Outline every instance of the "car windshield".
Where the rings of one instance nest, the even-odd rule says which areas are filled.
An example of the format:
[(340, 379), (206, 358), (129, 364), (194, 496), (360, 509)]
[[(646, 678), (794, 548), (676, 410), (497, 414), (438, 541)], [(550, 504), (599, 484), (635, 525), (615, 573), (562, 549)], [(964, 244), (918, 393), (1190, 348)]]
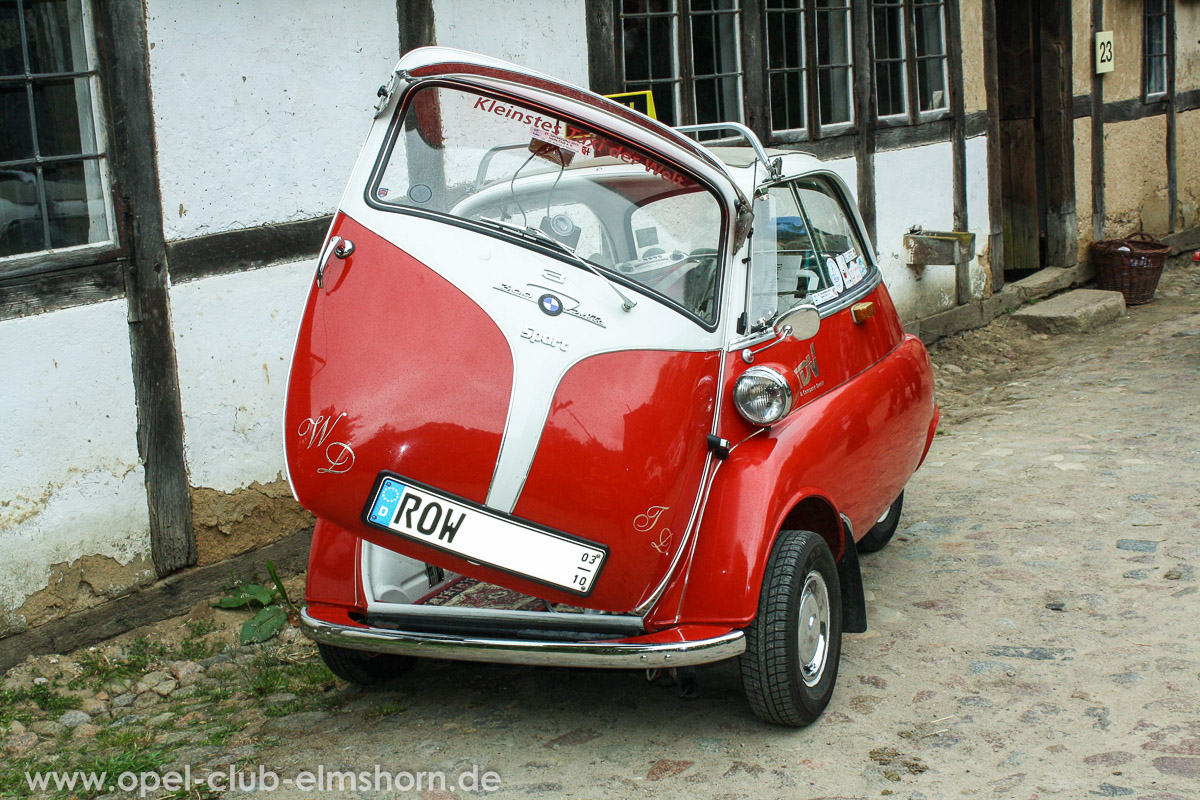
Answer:
[(530, 107), (457, 88), (433, 86), (416, 89), (406, 101), (394, 139), (386, 145), (384, 165), (369, 193), (376, 207), (432, 211), (479, 223), (495, 234), (531, 233), (521, 239), (535, 246), (552, 239), (572, 255), (569, 264), (585, 260), (608, 277), (640, 288), (708, 323), (714, 321), (722, 224), (721, 203), (715, 194), (678, 169), (609, 136)]

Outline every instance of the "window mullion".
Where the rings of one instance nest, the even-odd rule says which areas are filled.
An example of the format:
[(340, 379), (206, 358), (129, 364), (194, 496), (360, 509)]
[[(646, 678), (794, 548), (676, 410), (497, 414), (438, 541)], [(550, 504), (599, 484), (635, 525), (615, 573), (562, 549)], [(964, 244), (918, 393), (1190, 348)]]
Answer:
[(804, 61), (807, 67), (805, 76), (807, 123), (808, 135), (810, 139), (818, 139), (820, 135), (819, 106), (819, 88), (820, 78), (817, 65), (816, 28), (816, 11), (812, 0), (805, 0), (803, 8), (804, 27)]
[(913, 4), (914, 0), (904, 0), (904, 17), (903, 21), (906, 46), (905, 50), (904, 69), (907, 86), (906, 97), (906, 105), (910, 124), (915, 124), (919, 118), (920, 96), (920, 88), (918, 82), (918, 60), (920, 55), (917, 51), (916, 44), (916, 12)]
[(678, 0), (678, 51), (677, 55), (680, 75), (680, 119), (678, 124), (696, 124), (695, 84), (690, 17), (690, 0)]

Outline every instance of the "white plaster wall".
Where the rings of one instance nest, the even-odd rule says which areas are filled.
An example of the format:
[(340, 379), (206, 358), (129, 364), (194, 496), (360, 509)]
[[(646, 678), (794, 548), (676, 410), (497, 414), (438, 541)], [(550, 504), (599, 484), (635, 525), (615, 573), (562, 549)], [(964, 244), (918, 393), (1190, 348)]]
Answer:
[(983, 296), (985, 288), (991, 285), (990, 267), (985, 267), (978, 257), (988, 245), (990, 226), (988, 199), (987, 149), (988, 145), (986, 135), (966, 139), (966, 175), (968, 222), (968, 230), (976, 235), (976, 256), (970, 264), (970, 277), (973, 296)]
[(304, 261), (184, 283), (171, 288), (172, 317), (177, 351), (187, 461), (191, 485), (230, 492), (256, 481), (266, 483), (278, 479), (285, 469), (281, 427), (287, 375), (298, 326), (315, 267), (313, 260)]
[(0, 322), (0, 419), (5, 423), (0, 441), (0, 606), (0, 616), (18, 609), (29, 595), (47, 586), (52, 564), (74, 561), (84, 555), (104, 555), (126, 564), (150, 551), (146, 489), (136, 442), (136, 416), (126, 306), (123, 301), (101, 303)]
[(879, 152), (875, 156), (877, 239), (876, 245), (885, 281), (903, 320), (908, 320), (929, 315), (952, 307), (955, 301), (954, 266), (927, 266), (917, 271), (905, 264), (903, 236), (914, 224), (930, 230), (951, 230), (953, 225), (952, 145), (949, 141), (894, 151)]
[(434, 0), (435, 37), (438, 45), (465, 49), (508, 60), (585, 88), (589, 86), (585, 0), (560, 0), (544, 5), (532, 4), (527, 0)]
[(204, 0), (146, 0), (151, 80), (166, 237), (172, 240), (271, 223), (310, 218), (332, 213), (371, 122), (376, 89), (386, 81), (399, 56), (395, 0)]

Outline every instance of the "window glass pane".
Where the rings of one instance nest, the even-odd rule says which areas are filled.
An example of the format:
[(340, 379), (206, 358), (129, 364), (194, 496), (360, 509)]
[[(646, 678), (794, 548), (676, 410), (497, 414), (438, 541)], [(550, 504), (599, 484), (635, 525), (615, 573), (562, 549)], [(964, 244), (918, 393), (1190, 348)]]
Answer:
[(1146, 21), (1146, 52), (1153, 55), (1166, 54), (1166, 37), (1165, 33), (1166, 21), (1165, 16), (1149, 16)]
[(22, 84), (0, 86), (0, 161), (9, 161), (34, 157), (34, 152), (26, 87)]
[(833, 67), (819, 70), (818, 95), (820, 114), (819, 118), (821, 123), (826, 125), (851, 121), (851, 76), (849, 67)]
[(83, 20), (79, 0), (24, 0), (25, 18), (31, 73), (42, 73), (84, 71), (88, 69), (83, 37)]
[(88, 78), (78, 78), (53, 81), (37, 81), (33, 83), (34, 103), (37, 124), (39, 153), (43, 156), (71, 155), (96, 152)]
[(0, 257), (15, 255), (46, 249), (37, 188), (37, 177), (33, 167), (0, 170), (0, 208), (4, 209), (0, 217)]
[(674, 15), (650, 18), (648, 44), (649, 52), (650, 78), (676, 78), (678, 74), (677, 58), (676, 19)]
[(813, 296), (830, 285), (818, 259), (818, 255), (809, 234), (807, 223), (797, 204), (790, 185), (772, 187), (770, 194), (773, 204), (772, 229), (777, 250), (774, 261), (776, 273), (777, 310), (781, 313), (805, 302), (812, 302)]
[(904, 27), (903, 3), (898, 0), (883, 2), (875, 2), (873, 25), (877, 105), (878, 116), (883, 117), (907, 113), (907, 76), (904, 63), (906, 53)]
[[(715, 195), (674, 167), (601, 132), (584, 129), (531, 107), (458, 89), (430, 86), (409, 94), (394, 148), (384, 151), (387, 159), (380, 181), (370, 189), (374, 204), (393, 210), (416, 208), (474, 222), (503, 238), (494, 228), (506, 225), (550, 231), (560, 230), (555, 209), (567, 214), (566, 236), (554, 236), (585, 259), (599, 253), (598, 268), (608, 268), (708, 320), (713, 318), (723, 208)], [(578, 147), (561, 147), (551, 143), (551, 134), (571, 140)], [(653, 238), (665, 252), (646, 254)], [(642, 221), (632, 230), (627, 227), (634, 216)]]
[(23, 74), (24, 67), (19, 20), (19, 14), (15, 0), (0, 0), (0, 75), (12, 75)]
[(108, 238), (105, 222), (103, 193), (97, 161), (86, 161), (45, 165), (43, 170), (52, 247), (67, 247), (102, 241)]
[(878, 62), (876, 66), (876, 81), (878, 116), (883, 117), (906, 113), (905, 94), (905, 71), (903, 62)]
[(817, 64), (837, 64), (842, 65), (851, 63), (850, 28), (850, 13), (848, 8), (841, 10), (823, 10), (819, 8), (817, 12)]
[(771, 122), (773, 131), (803, 129), (805, 125), (805, 112), (806, 98), (803, 71), (777, 73), (771, 75), (770, 88), (771, 110), (772, 115)]
[(832, 124), (852, 121), (850, 21), (849, 0), (817, 0), (816, 29), (818, 74), (817, 78), (819, 121), (823, 124)]
[(945, 87), (945, 78), (946, 58), (931, 58), (918, 61), (917, 68), (920, 110), (927, 111), (947, 108), (947, 101)]
[(819, 179), (805, 179), (797, 183), (797, 192), (816, 251), (817, 266), (827, 284), (811, 301), (819, 303), (828, 302), (860, 282), (866, 277), (869, 267), (862, 244), (849, 217), (830, 185)]
[(944, 7), (940, 4), (919, 6), (915, 7), (916, 23), (916, 53), (917, 57), (932, 55), (945, 55), (945, 51), (943, 31)]
[(696, 80), (696, 114), (698, 123), (730, 121), (741, 121), (741, 107), (738, 78), (734, 77)]
[(767, 6), (766, 20), (769, 98), (771, 111), (771, 128), (776, 131), (804, 129), (806, 125), (806, 105), (804, 27), (804, 17), (801, 0), (771, 0)]
[[(691, 18), (692, 64), (694, 77), (694, 94), (697, 123), (742, 120), (742, 107), (740, 93), (740, 44), (738, 40), (738, 14), (728, 11), (713, 13), (693, 11)], [(712, 7), (723, 9), (737, 8), (736, 2), (728, 0), (712, 0)], [(699, 7), (694, 2), (691, 7), (695, 9)]]
[(1146, 90), (1147, 94), (1153, 94), (1164, 93), (1166, 90), (1166, 59), (1163, 55), (1159, 57), (1150, 57), (1147, 62), (1147, 72), (1146, 76), (1147, 84)]

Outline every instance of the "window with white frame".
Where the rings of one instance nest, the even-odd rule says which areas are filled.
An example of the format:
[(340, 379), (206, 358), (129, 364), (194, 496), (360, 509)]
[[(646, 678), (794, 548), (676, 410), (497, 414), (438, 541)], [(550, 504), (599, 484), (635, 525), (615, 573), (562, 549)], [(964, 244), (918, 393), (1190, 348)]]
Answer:
[(818, 122), (823, 126), (853, 122), (852, 28), (850, 0), (815, 0), (815, 12), (817, 99)]
[(803, 0), (766, 0), (765, 11), (768, 88), (770, 104), (770, 126), (773, 131), (805, 131), (808, 119), (807, 106), (808, 100), (806, 51), (806, 27)]
[(1167, 91), (1168, 47), (1167, 0), (1145, 0), (1144, 45), (1144, 94), (1148, 98), (1163, 94)]
[(872, 0), (872, 36), (877, 112), (881, 119), (907, 118), (914, 121), (924, 114), (945, 111), (949, 108), (947, 87), (946, 0)]
[(740, 0), (621, 0), (620, 11), (624, 91), (652, 91), (658, 118), (669, 125), (742, 120), (742, 82), (740, 14)]
[(817, 136), (821, 127), (840, 126), (854, 121), (851, 7), (848, 0), (766, 0), (764, 8), (767, 78), (770, 112), (769, 123), (772, 133), (798, 132)]
[(50, 250), (113, 242), (115, 235), (99, 102), (90, 6), (83, 0), (1, 0), (0, 5), (0, 235), (0, 275), (4, 258)]

